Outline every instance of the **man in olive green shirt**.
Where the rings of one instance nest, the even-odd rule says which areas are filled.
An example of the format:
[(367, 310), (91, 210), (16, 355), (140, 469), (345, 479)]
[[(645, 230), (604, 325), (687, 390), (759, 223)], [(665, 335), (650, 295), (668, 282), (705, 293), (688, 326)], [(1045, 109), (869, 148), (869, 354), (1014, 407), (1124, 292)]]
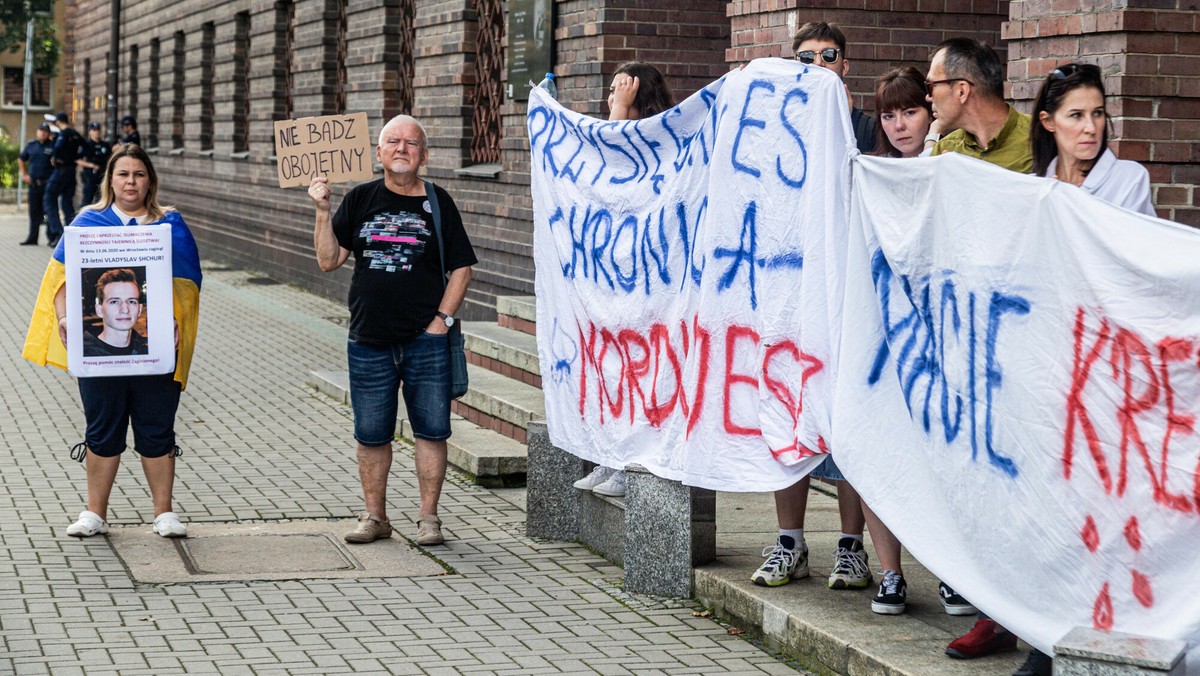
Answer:
[[(983, 42), (967, 38), (953, 38), (943, 42), (935, 49), (926, 84), (927, 94), (937, 118), (926, 143), (934, 143), (931, 155), (955, 152), (981, 159), (1001, 167), (1022, 173), (1032, 172), (1030, 142), (1030, 117), (1017, 111), (1003, 99), (1004, 66), (995, 52)], [(955, 130), (938, 140), (937, 131), (942, 129)]]

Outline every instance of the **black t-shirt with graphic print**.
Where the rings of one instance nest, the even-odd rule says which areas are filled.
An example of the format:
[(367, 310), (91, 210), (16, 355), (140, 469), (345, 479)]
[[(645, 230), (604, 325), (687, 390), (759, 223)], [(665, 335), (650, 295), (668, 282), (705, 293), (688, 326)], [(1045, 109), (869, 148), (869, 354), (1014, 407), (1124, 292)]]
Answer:
[[(357, 342), (381, 344), (403, 343), (419, 335), (435, 317), (443, 294), (437, 239), (433, 229), (432, 215), (425, 196), (403, 196), (388, 190), (382, 178), (354, 187), (342, 201), (333, 218), (333, 231), (340, 246), (352, 252), (355, 260), (348, 301), (351, 317), (348, 337)], [(447, 271), (476, 264), (477, 260), (454, 201), (441, 187), (435, 187), (440, 209)]]

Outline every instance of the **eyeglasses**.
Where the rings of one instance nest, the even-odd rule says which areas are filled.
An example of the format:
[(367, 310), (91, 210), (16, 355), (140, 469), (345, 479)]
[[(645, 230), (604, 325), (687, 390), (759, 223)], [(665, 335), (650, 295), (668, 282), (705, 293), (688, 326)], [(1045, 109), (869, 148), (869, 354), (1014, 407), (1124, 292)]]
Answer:
[[(821, 58), (823, 62), (831, 64), (836, 62), (841, 54), (839, 48), (826, 48), (819, 52)], [(818, 53), (812, 50), (805, 50), (794, 53), (794, 59), (804, 64), (813, 64)]]
[(961, 81), (974, 86), (973, 82), (964, 78), (951, 78), (949, 79), (938, 80), (934, 81), (926, 80), (924, 84), (928, 95), (932, 96), (935, 85), (946, 84)]

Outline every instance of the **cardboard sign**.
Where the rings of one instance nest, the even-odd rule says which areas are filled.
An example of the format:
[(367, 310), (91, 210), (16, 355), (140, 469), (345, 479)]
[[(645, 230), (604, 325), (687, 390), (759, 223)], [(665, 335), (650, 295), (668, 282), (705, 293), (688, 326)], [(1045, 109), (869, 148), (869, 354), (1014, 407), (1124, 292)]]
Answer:
[(283, 188), (309, 185), (314, 174), (328, 177), (330, 183), (368, 180), (373, 177), (373, 161), (372, 146), (366, 113), (346, 114), (275, 121), (275, 146), (279, 185)]
[(172, 271), (172, 241), (170, 224), (103, 228), (67, 227), (65, 249), (68, 332), (68, 370), (75, 377), (163, 374), (173, 371), (175, 366)]

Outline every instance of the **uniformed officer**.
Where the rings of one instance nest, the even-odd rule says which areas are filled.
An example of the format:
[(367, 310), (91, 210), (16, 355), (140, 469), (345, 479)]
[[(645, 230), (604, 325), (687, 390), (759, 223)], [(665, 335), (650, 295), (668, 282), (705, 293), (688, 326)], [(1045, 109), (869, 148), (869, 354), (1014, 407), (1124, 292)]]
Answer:
[(44, 123), (38, 127), (35, 140), (31, 140), (19, 154), (18, 163), (21, 180), (29, 186), (27, 195), (30, 224), (27, 238), (19, 244), (23, 245), (36, 245), (41, 224), (45, 215), (43, 200), (46, 185), (52, 173), (51, 156), (53, 145), (50, 139), (51, 129), (48, 124)]
[(47, 218), (47, 234), (50, 239), (49, 245), (54, 246), (63, 233), (63, 225), (68, 224), (74, 219), (77, 165), (76, 164), (83, 139), (71, 125), (69, 118), (65, 112), (59, 112), (56, 117), (56, 122), (61, 131), (54, 144), (51, 159), (54, 168), (47, 186), (44, 201)]
[(107, 163), (112, 151), (111, 147), (101, 136), (101, 125), (94, 121), (88, 124), (88, 137), (84, 142), (81, 156), (76, 165), (82, 168), (81, 172), (83, 187), (82, 205), (92, 204), (96, 199), (99, 184), (103, 177)]
[(136, 119), (132, 116), (126, 115), (120, 121), (122, 128), (123, 135), (118, 143), (127, 144), (141, 145), (140, 135), (137, 129)]

